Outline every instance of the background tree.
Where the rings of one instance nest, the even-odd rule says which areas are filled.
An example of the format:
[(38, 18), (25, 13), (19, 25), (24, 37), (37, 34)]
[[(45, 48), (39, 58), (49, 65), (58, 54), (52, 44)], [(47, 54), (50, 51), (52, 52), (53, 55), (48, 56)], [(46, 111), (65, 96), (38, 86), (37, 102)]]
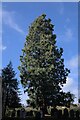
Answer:
[(80, 105), (80, 99), (79, 97), (78, 102)]
[[(62, 48), (58, 49), (58, 48), (56, 45), (56, 36), (53, 31), (54, 31), (54, 25), (51, 24), (51, 20), (50, 19), (46, 19), (46, 15), (44, 14), (40, 16), (31, 24), (31, 25), (29, 28), (29, 33), (26, 38), (26, 41), (22, 50), (23, 54), (24, 55), (20, 56), (21, 65), (19, 67), (20, 72), (21, 82), (25, 89), (25, 92), (28, 92), (29, 100), (28, 99), (28, 104), (34, 107), (42, 106), (46, 106), (53, 105), (53, 106), (60, 105), (61, 103), (61, 99), (65, 98), (61, 96), (63, 95), (63, 93), (62, 88), (65, 83), (66, 85), (66, 79), (68, 75), (70, 72), (71, 71), (64, 67), (64, 59), (62, 58), (63, 50)], [(63, 101), (62, 104), (64, 103)]]
[(66, 93), (64, 92), (63, 91), (59, 99), (61, 102), (60, 101), (61, 105), (67, 106), (65, 107), (70, 107), (71, 104), (73, 104), (75, 96), (75, 95), (69, 92)]
[(75, 95), (69, 92), (68, 92), (66, 93), (65, 94), (65, 101), (64, 102), (65, 106), (70, 107), (71, 104), (73, 104), (75, 96)]
[(6, 111), (6, 107), (11, 108), (19, 107), (21, 105), (20, 102), (19, 93), (18, 82), (16, 78), (15, 77), (15, 72), (12, 67), (12, 63), (11, 62), (6, 66), (8, 67), (3, 68), (2, 71), (2, 104), (3, 108), (2, 106), (3, 110), (3, 116), (4, 116)]

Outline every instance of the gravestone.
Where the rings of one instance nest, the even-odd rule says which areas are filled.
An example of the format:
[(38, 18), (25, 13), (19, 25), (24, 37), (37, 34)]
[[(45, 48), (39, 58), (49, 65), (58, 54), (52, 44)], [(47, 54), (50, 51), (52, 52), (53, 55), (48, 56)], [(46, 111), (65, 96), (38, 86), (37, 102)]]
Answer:
[(33, 111), (32, 110), (29, 112), (29, 116), (33, 116)]
[(79, 119), (80, 118), (79, 114), (80, 114), (78, 110), (76, 112), (76, 118)]
[(72, 110), (74, 109), (70, 110), (70, 118), (74, 118), (74, 110)]
[(44, 111), (40, 110), (41, 118), (43, 118), (43, 112)]
[(22, 118), (22, 108), (20, 111), (20, 118)]
[(20, 118), (25, 118), (26, 117), (26, 113), (24, 108), (23, 107), (20, 111)]
[(17, 110), (17, 117), (20, 117), (20, 110)]
[(41, 120), (41, 113), (39, 111), (36, 113), (35, 120)]
[(26, 112), (26, 116), (33, 116), (33, 111), (31, 110), (32, 111), (28, 111)]
[(64, 109), (63, 117), (65, 120), (69, 118), (69, 114), (67, 108)]
[(31, 113), (27, 111), (26, 114), (26, 116), (30, 116), (29, 113)]
[(42, 111), (42, 116), (45, 116), (46, 111), (44, 106), (43, 105), (40, 109), (41, 113)]
[(54, 109), (51, 109), (51, 116), (55, 117), (53, 118), (56, 119), (58, 118), (58, 110), (56, 108), (52, 108)]
[(62, 110), (58, 110), (58, 116), (61, 120), (62, 116)]

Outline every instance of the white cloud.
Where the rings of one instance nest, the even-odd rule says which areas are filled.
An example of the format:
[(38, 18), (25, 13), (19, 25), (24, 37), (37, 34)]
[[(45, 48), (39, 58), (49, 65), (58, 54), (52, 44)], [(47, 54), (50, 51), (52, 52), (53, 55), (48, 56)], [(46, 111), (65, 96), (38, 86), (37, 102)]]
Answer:
[(2, 46), (2, 50), (5, 50), (7, 47), (6, 46)]
[(26, 106), (27, 105), (27, 101), (25, 101), (29, 98), (28, 97), (27, 93), (24, 93), (23, 88), (21, 92), (22, 95), (20, 96), (21, 100), (21, 103), (25, 105)]
[(69, 68), (71, 72), (70, 75), (71, 76), (67, 78), (67, 83), (64, 85), (63, 90), (66, 92), (70, 91), (71, 93), (75, 95), (76, 99), (75, 97), (75, 103), (79, 102), (78, 101), (78, 56), (80, 58), (78, 55), (74, 55), (76, 56), (71, 57), (69, 60), (65, 61), (65, 66)]
[(0, 32), (0, 54), (2, 54), (2, 52), (4, 49), (5, 51), (7, 47), (2, 44), (2, 36)]
[(65, 83), (63, 89), (67, 89), (68, 87), (72, 86), (73, 82), (73, 78), (67, 77), (66, 81), (66, 85)]
[(62, 15), (64, 14), (64, 4), (61, 2), (60, 2), (58, 7), (59, 7), (58, 11), (59, 9), (59, 14)]
[(67, 27), (66, 26), (65, 24), (64, 28), (64, 32), (62, 34), (58, 35), (59, 39), (64, 39), (65, 42), (69, 42), (73, 40), (73, 30), (71, 28)]
[(0, 51), (5, 50), (6, 50), (7, 47), (2, 45), (0, 45)]
[(74, 100), (75, 103), (79, 102), (78, 101), (78, 81), (76, 81), (71, 77), (67, 77), (67, 81), (63, 88), (62, 88), (64, 92), (69, 92), (69, 91), (73, 94), (74, 94), (76, 98)]
[(9, 11), (7, 11), (3, 10), (2, 13), (3, 19), (3, 23), (7, 25), (12, 28), (18, 32), (22, 34), (24, 34), (24, 32), (20, 27), (15, 21), (14, 14), (16, 13)]
[(74, 55), (74, 56), (67, 60), (65, 60), (65, 64), (64, 62), (66, 69), (67, 67), (70, 71), (70, 75), (69, 73), (70, 77), (71, 77), (77, 80), (75, 81), (78, 81), (78, 64), (79, 64), (78, 60), (79, 62), (78, 58), (79, 56), (78, 55)]
[(64, 34), (65, 37), (68, 41), (72, 39), (73, 35), (73, 33), (71, 29), (69, 28), (67, 28), (65, 32), (65, 36)]
[(78, 56), (80, 60), (80, 56), (77, 55), (71, 58), (71, 59), (66, 62), (66, 65), (73, 69), (76, 68), (78, 68)]

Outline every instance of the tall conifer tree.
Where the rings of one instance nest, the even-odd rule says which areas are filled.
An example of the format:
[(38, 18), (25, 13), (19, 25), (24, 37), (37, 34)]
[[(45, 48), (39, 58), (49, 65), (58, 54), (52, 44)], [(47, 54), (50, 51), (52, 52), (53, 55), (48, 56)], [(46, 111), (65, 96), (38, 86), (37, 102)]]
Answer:
[(16, 78), (15, 77), (16, 73), (15, 75), (15, 72), (12, 67), (12, 63), (10, 62), (6, 67), (2, 69), (2, 104), (3, 116), (4, 116), (6, 111), (6, 107), (10, 108), (14, 108), (19, 107), (21, 106), (20, 101), (20, 99), (19, 94), (20, 94), (18, 86), (18, 82)]
[(46, 19), (46, 15), (44, 14), (43, 14), (37, 18), (31, 25), (29, 28), (29, 33), (26, 38), (25, 45), (24, 43), (24, 47), (22, 50), (23, 53), (22, 56), (20, 56), (21, 65), (19, 67), (20, 72), (21, 82), (25, 89), (25, 92), (28, 92), (29, 100), (27, 101), (28, 103), (29, 104), (34, 107), (41, 106), (45, 105), (43, 106), (54, 105), (52, 106), (60, 105), (64, 103), (63, 100), (64, 97), (63, 96), (64, 94), (62, 90), (63, 85), (66, 83), (66, 79), (68, 75), (70, 72), (71, 71), (64, 67), (64, 59), (62, 58), (63, 50), (62, 48), (59, 49), (56, 44), (56, 36), (54, 33), (54, 25), (51, 24), (51, 19)]

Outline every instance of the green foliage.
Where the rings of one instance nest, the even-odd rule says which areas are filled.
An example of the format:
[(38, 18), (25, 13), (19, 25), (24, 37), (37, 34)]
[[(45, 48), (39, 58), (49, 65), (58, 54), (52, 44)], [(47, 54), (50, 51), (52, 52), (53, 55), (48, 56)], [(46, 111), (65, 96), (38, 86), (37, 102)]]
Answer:
[[(69, 93), (71, 92), (64, 93), (66, 92), (62, 92), (62, 93), (59, 97), (60, 105), (63, 105), (67, 107), (70, 107), (71, 104), (73, 104), (75, 96), (74, 95), (74, 94)], [(58, 101), (57, 100), (57, 102), (58, 102)]]
[(12, 63), (10, 62), (6, 67), (2, 69), (2, 100), (3, 112), (3, 116), (5, 114), (7, 106), (9, 108), (13, 108), (21, 106), (20, 105), (20, 99), (18, 95), (19, 95), (18, 81), (17, 80), (15, 77), (15, 72), (12, 67)]
[[(60, 101), (63, 97), (61, 97), (63, 93), (62, 88), (63, 84), (67, 83), (66, 82), (66, 79), (68, 75), (70, 72), (71, 71), (64, 67), (64, 59), (62, 58), (63, 50), (62, 48), (59, 49), (56, 45), (56, 36), (53, 31), (54, 31), (54, 25), (51, 24), (51, 20), (50, 19), (46, 19), (46, 15), (44, 14), (40, 16), (31, 24), (31, 25), (29, 28), (29, 34), (27, 35), (23, 50), (21, 51), (23, 52), (22, 56), (20, 56), (21, 65), (19, 67), (20, 72), (21, 82), (25, 89), (25, 92), (27, 92), (29, 97), (28, 104), (34, 107), (45, 105), (45, 106), (52, 105), (59, 105), (61, 104)], [(63, 105), (63, 100), (62, 103)]]
[(65, 106), (70, 107), (70, 104), (73, 104), (75, 96), (76, 95), (69, 93), (71, 92), (67, 92), (66, 94), (65, 92), (65, 98), (64, 99), (65, 101), (64, 102)]

